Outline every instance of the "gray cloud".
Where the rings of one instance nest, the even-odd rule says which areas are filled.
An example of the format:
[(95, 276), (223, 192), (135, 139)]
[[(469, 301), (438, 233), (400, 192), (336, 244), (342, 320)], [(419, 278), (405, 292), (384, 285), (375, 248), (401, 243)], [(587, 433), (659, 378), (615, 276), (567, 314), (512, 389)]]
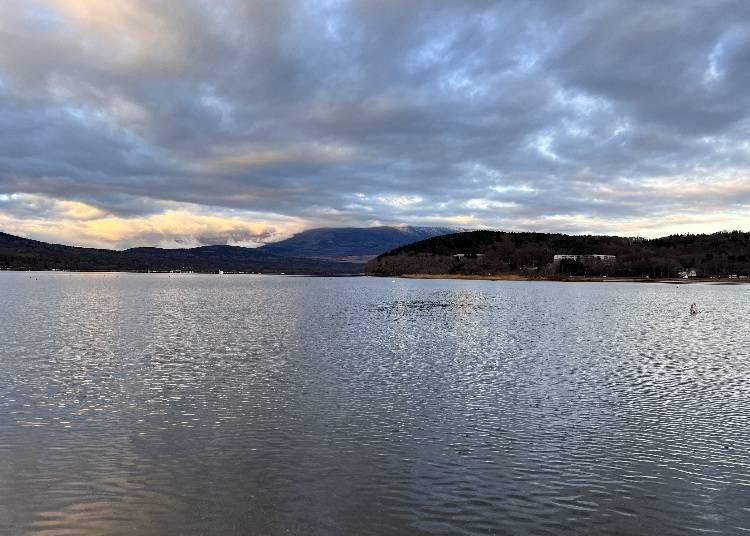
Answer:
[[(750, 166), (750, 6), (741, 1), (591, 2), (265, 1), (131, 1), (103, 3), (78, 0), (10, 1), (0, 7), (0, 210), (10, 222), (59, 217), (54, 201), (78, 201), (114, 218), (147, 218), (179, 206), (199, 214), (235, 212), (275, 221), (290, 217), (310, 225), (392, 223), (457, 224), (601, 232), (626, 231), (660, 234), (661, 229), (708, 230), (750, 224), (746, 183)], [(207, 231), (194, 240), (232, 239), (225, 231)], [(718, 215), (709, 222), (700, 216), (707, 209)]]

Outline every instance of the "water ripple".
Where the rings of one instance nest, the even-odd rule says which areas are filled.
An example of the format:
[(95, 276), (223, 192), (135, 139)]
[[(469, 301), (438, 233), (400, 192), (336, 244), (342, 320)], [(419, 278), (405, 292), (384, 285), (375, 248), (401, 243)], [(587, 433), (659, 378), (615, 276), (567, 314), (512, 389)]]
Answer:
[[(749, 374), (750, 340), (745, 324), (750, 308), (746, 287), (443, 281), (222, 276), (39, 273), (32, 281), (22, 274), (0, 275), (0, 501), (0, 534), (74, 534), (670, 534), (750, 532)], [(686, 313), (691, 302), (699, 303), (703, 312), (695, 318)]]

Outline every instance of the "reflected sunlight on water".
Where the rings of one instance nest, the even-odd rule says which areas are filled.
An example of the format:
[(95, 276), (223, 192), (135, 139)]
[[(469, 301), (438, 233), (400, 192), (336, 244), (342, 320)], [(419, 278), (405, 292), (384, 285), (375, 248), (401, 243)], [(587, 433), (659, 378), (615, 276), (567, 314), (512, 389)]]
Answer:
[[(739, 533), (750, 530), (750, 425), (747, 418), (750, 339), (747, 328), (749, 286), (403, 280), (120, 274), (0, 273), (0, 533), (17, 534), (204, 534), (420, 534), (553, 534), (610, 533), (633, 534)], [(693, 301), (704, 311), (693, 318), (687, 312)]]

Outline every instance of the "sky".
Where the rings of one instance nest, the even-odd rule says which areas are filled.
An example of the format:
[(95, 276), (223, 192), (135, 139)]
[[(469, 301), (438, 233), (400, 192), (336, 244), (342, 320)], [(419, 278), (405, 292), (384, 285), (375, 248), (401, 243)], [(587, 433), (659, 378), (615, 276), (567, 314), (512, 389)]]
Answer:
[(0, 4), (0, 230), (45, 241), (114, 248), (148, 245), (170, 247), (219, 244), (255, 245), (319, 226), (417, 225), (643, 236), (750, 228), (750, 2), (713, 0), (489, 1), (352, 0), (288, 1), (174, 0), (3, 0)]

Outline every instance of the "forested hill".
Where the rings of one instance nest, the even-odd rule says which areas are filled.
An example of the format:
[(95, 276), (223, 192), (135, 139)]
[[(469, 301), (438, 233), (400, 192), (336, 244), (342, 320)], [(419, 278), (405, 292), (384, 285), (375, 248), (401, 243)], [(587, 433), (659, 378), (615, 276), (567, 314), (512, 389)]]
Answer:
[[(575, 235), (519, 232), (473, 231), (436, 237), (398, 248), (381, 255), (367, 264), (366, 273), (386, 275), (422, 274), (454, 274), (481, 275), (509, 273), (518, 273), (530, 275), (553, 275), (563, 273), (574, 275), (597, 275), (604, 274), (628, 277), (674, 277), (681, 270), (694, 269), (699, 277), (742, 275), (750, 275), (750, 233), (735, 231), (710, 234), (695, 234), (675, 235), (654, 239), (630, 238), (613, 236)], [(616, 256), (616, 263), (607, 266), (565, 262), (557, 265), (552, 263), (555, 254), (599, 254)]]
[(80, 271), (175, 271), (216, 272), (220, 270), (231, 272), (285, 273), (294, 274), (351, 274), (361, 272), (363, 264), (336, 262), (323, 260), (273, 255), (256, 249), (224, 245), (209, 246), (181, 249), (137, 248), (121, 251), (78, 247), (40, 242), (0, 232), (0, 269), (27, 270), (49, 270), (54, 269)]

